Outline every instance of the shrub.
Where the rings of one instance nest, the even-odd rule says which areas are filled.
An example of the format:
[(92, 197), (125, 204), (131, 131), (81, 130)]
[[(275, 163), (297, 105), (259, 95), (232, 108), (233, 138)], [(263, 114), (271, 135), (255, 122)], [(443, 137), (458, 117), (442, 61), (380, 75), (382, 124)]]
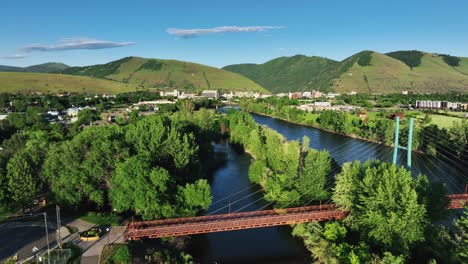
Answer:
[(131, 263), (132, 259), (130, 251), (128, 248), (128, 246), (124, 245), (126, 246), (119, 247), (114, 253), (111, 257), (112, 261), (117, 264), (122, 264)]
[(156, 71), (161, 69), (163, 65), (163, 63), (158, 60), (154, 59), (150, 59), (141, 66), (138, 70), (146, 69), (150, 70), (154, 70)]
[(372, 53), (371, 51), (364, 51), (360, 57), (359, 57), (358, 61), (357, 61), (360, 66), (369, 66), (371, 65)]
[(460, 58), (446, 54), (440, 54), (440, 55), (446, 63), (450, 66), (456, 67), (454, 66), (459, 66), (460, 60)]
[(403, 62), (411, 68), (411, 69), (420, 65), (421, 63), (421, 58), (423, 57), (424, 53), (420, 51), (414, 50), (410, 50), (412, 51), (400, 51), (392, 52), (385, 54), (395, 59), (399, 60)]

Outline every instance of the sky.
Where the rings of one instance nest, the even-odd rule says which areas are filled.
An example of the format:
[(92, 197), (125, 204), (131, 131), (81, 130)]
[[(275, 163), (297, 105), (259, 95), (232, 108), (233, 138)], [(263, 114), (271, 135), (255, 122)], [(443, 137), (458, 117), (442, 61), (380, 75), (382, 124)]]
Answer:
[(80, 66), (105, 63), (128, 56), (184, 60), (219, 67), (240, 63), (262, 63), (277, 57), (300, 54), (326, 57), (340, 61), (362, 50), (372, 50), (383, 53), (393, 51), (414, 49), (468, 57), (468, 1), (458, 0), (394, 0), (390, 1), (366, 0), (303, 0), (278, 1), (274, 0), (196, 1), (169, 0), (134, 0), (130, 1), (84, 0), (75, 1), (53, 0), (3, 0), (0, 9), (0, 65), (25, 66), (48, 62), (62, 62), (72, 66)]

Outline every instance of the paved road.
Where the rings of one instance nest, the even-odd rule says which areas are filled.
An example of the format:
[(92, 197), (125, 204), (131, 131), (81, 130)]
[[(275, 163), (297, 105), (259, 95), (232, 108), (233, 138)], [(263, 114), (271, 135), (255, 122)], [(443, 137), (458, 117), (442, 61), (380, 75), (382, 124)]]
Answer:
[(105, 234), (96, 242), (91, 245), (91, 247), (82, 254), (81, 264), (97, 264), (100, 256), (102, 252), (103, 247), (109, 243), (119, 243), (124, 242), (123, 234), (125, 230), (125, 226), (116, 226), (111, 228), (109, 233)]
[[(19, 222), (13, 222), (6, 224), (0, 224), (0, 264), (5, 259), (17, 253), (20, 260), (28, 257), (33, 256), (32, 248), (36, 247), (41, 250), (47, 248), (45, 230), (43, 222), (39, 221)], [(84, 251), (81, 263), (86, 264), (97, 264), (102, 251), (103, 247), (109, 243), (124, 242), (123, 234), (125, 227), (111, 227), (110, 234), (104, 234), (99, 241), (91, 242), (86, 242), (79, 239), (78, 233), (73, 234), (69, 234), (68, 230), (64, 227), (60, 228), (63, 242), (71, 242), (81, 247)], [(79, 219), (67, 222), (67, 225), (77, 227), (80, 232), (89, 229), (95, 225)], [(53, 246), (56, 241), (56, 236), (55, 223), (51, 221), (48, 226), (49, 236), (49, 243)]]
[[(19, 227), (0, 228), (0, 263), (6, 258), (15, 254), (18, 253), (18, 258), (23, 259), (33, 255), (32, 251), (33, 247), (37, 247), (39, 249), (45, 248), (47, 246), (45, 233), (45, 228), (38, 226), (23, 226)], [(49, 243), (55, 242), (56, 238), (56, 234), (55, 230), (49, 228)]]

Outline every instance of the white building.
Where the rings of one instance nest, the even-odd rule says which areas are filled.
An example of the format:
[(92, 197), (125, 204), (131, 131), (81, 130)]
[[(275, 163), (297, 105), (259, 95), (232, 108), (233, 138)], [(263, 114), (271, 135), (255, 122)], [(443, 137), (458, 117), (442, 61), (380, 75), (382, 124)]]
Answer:
[(311, 98), (312, 96), (312, 92), (303, 92), (302, 95), (302, 97), (307, 98)]
[(212, 99), (219, 99), (219, 92), (216, 90), (205, 90), (200, 94), (204, 97)]
[(67, 116), (71, 117), (74, 118), (72, 117), (77, 117), (80, 110), (81, 111), (82, 109), (78, 107), (73, 107), (68, 109), (67, 110)]
[(160, 94), (161, 97), (167, 97), (169, 96), (177, 98), (178, 97), (182, 94), (181, 93), (179, 90), (176, 89), (171, 92), (172, 91), (161, 91)]

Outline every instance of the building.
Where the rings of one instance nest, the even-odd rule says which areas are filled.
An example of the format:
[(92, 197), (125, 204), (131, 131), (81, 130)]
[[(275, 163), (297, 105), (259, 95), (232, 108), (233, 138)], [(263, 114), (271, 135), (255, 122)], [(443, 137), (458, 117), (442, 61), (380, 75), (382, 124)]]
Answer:
[(331, 105), (331, 103), (329, 102), (316, 102), (315, 101), (314, 106), (319, 107), (330, 107)]
[(291, 99), (300, 99), (302, 97), (302, 93), (300, 92), (295, 92), (293, 93), (289, 92), (288, 94), (288, 98)]
[(401, 121), (402, 120), (404, 119), (404, 113), (402, 112), (399, 113), (389, 114), (387, 117), (393, 120), (396, 120), (397, 117), (399, 117)]
[(66, 110), (67, 112), (67, 116), (71, 117), (74, 118), (72, 117), (77, 117), (80, 110), (81, 111), (82, 109), (77, 107), (73, 107), (71, 108), (70, 108)]
[(303, 92), (302, 95), (303, 98), (311, 98), (312, 96), (312, 92)]
[(211, 99), (217, 99), (215, 100), (219, 99), (219, 92), (216, 90), (205, 90), (201, 93), (202, 97), (205, 97)]
[(178, 90), (176, 89), (171, 92), (172, 91), (161, 91), (160, 94), (161, 97), (169, 97), (169, 96), (177, 98), (181, 95), (181, 92)]

